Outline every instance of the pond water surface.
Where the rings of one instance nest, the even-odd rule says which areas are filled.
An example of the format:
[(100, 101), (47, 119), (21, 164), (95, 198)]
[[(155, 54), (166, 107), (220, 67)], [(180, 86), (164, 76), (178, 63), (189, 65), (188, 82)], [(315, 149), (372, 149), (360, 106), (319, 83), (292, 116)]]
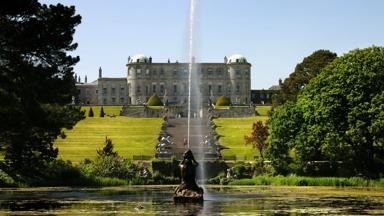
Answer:
[(384, 215), (384, 189), (366, 188), (305, 187), (209, 187), (203, 204), (174, 204), (172, 198), (172, 191), (174, 187), (118, 187), (98, 189), (50, 188), (15, 189), (0, 189), (0, 215), (291, 215)]

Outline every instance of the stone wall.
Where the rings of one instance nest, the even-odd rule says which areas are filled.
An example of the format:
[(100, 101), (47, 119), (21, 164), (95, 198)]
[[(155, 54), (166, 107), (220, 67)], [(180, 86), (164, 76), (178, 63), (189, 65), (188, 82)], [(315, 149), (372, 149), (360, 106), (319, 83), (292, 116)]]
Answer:
[(232, 118), (249, 117), (254, 116), (256, 115), (255, 108), (253, 107), (230, 107), (227, 109), (213, 109), (212, 112), (212, 116), (216, 116), (222, 118)]

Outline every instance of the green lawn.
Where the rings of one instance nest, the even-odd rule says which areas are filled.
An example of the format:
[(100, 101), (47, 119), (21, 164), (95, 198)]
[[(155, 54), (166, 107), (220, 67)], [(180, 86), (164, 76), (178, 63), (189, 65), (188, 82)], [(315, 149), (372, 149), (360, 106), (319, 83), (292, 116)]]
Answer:
[(257, 106), (256, 107), (256, 111), (257, 111), (259, 115), (264, 116), (268, 116), (268, 111), (270, 111), (272, 107), (272, 106), (267, 105), (259, 106), (261, 105)]
[[(59, 148), (59, 158), (66, 160), (70, 160), (74, 162), (78, 162), (86, 158), (93, 159), (96, 155), (96, 150), (103, 147), (106, 135), (107, 136), (112, 139), (115, 149), (122, 156), (128, 158), (132, 158), (133, 155), (153, 155), (155, 152), (156, 139), (160, 131), (160, 126), (163, 120), (160, 118), (132, 118), (120, 116), (112, 118), (108, 117), (102, 118), (97, 117), (91, 118), (87, 118), (77, 123), (77, 125), (71, 130), (66, 131), (67, 138), (63, 139), (59, 138), (55, 141), (54, 145)], [(111, 114), (113, 113), (118, 114), (121, 107), (105, 106), (104, 109), (106, 113)], [(99, 107), (93, 108), (96, 117), (100, 111)], [(89, 109), (87, 106), (83, 109)]]
[(230, 149), (223, 150), (222, 153), (225, 156), (231, 156), (236, 155), (238, 160), (253, 160), (255, 156), (259, 156), (257, 149), (253, 149), (252, 145), (245, 145), (244, 140), (244, 136), (251, 134), (252, 126), (253, 122), (260, 120), (265, 121), (269, 118), (266, 116), (255, 116), (257, 117), (239, 118), (223, 118), (215, 119), (215, 122), (218, 127), (216, 129), (217, 133), (221, 135), (220, 141), (221, 145), (228, 147)]
[[(122, 108), (122, 106), (103, 106), (104, 112), (105, 114), (109, 114), (120, 115), (120, 112)], [(93, 112), (95, 117), (99, 117), (101, 108), (101, 106), (84, 106), (81, 109), (86, 111), (86, 116), (88, 116), (88, 112), (90, 108), (91, 107), (92, 107)]]

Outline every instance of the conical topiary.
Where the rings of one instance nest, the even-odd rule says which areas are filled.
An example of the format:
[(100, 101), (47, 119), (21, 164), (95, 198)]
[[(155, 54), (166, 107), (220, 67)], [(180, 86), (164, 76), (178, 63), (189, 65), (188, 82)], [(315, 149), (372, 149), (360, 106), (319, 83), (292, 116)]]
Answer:
[(163, 104), (160, 98), (155, 94), (149, 98), (147, 102), (147, 105), (150, 106), (162, 106)]
[(100, 112), (100, 117), (104, 117), (105, 113), (104, 112), (103, 106), (102, 105)]
[(94, 117), (94, 113), (92, 108), (91, 106), (88, 113), (88, 117)]
[(219, 97), (216, 101), (216, 106), (229, 106), (231, 103), (230, 98), (225, 96), (223, 96)]

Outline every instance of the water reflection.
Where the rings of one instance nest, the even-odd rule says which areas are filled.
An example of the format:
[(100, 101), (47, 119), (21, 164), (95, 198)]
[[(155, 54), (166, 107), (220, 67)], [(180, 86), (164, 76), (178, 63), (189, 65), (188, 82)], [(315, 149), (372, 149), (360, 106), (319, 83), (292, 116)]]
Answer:
[(310, 188), (282, 188), (270, 187), (248, 188), (210, 188), (207, 200), (202, 204), (174, 204), (172, 200), (172, 188), (162, 188), (131, 187), (127, 188), (87, 189), (50, 188), (46, 189), (42, 188), (30, 190), (0, 190), (0, 215), (319, 215), (384, 215), (384, 189), (362, 189)]

